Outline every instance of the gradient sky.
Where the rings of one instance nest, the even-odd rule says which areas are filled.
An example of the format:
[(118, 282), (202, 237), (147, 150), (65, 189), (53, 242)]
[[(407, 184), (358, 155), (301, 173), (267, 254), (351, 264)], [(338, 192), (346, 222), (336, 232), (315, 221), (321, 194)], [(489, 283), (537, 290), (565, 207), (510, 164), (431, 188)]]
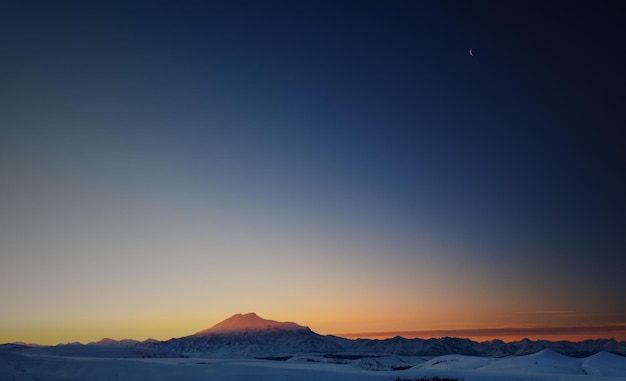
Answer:
[(264, 318), (301, 323), (320, 333), (471, 330), (506, 328), (554, 328), (566, 338), (592, 325), (591, 338), (599, 327), (610, 326), (626, 341), (626, 225), (625, 56), (622, 12), (607, 2), (324, 1), (3, 1), (0, 5), (0, 342), (21, 341), (49, 344), (111, 338), (166, 339), (198, 332), (236, 313), (255, 312)]

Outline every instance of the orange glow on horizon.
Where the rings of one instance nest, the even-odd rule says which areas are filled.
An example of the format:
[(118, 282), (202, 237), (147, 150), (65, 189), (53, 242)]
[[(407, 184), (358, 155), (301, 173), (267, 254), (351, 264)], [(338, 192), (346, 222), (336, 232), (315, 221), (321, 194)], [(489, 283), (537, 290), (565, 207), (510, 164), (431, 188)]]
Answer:
[(626, 323), (592, 326), (564, 327), (545, 327), (523, 328), (519, 327), (476, 329), (428, 330), (414, 331), (390, 331), (343, 333), (334, 335), (352, 339), (360, 338), (377, 339), (385, 339), (400, 336), (406, 338), (420, 338), (424, 339), (446, 337), (466, 338), (479, 342), (497, 339), (507, 342), (519, 341), (525, 338), (532, 340), (565, 341), (575, 342), (593, 339), (614, 339), (618, 341), (626, 341)]
[[(142, 341), (148, 339), (164, 340), (187, 336), (211, 327), (236, 313), (256, 312), (260, 317), (281, 322), (293, 322), (305, 326), (320, 334), (329, 334), (354, 339), (359, 338), (382, 339), (400, 336), (407, 338), (427, 338), (450, 337), (467, 338), (478, 342), (498, 339), (507, 342), (517, 341), (526, 338), (533, 340), (568, 341), (579, 341), (602, 338), (613, 338), (619, 341), (626, 341), (626, 322), (608, 323), (591, 325), (583, 322), (558, 325), (553, 323), (549, 319), (545, 319), (545, 325), (536, 324), (526, 324), (522, 321), (512, 321), (510, 326), (502, 325), (500, 321), (488, 322), (480, 318), (472, 319), (472, 326), (463, 326), (453, 321), (433, 325), (431, 320), (421, 319), (421, 325), (427, 329), (415, 330), (410, 328), (418, 318), (408, 315), (402, 318), (374, 314), (337, 315), (328, 310), (322, 311), (309, 315), (307, 311), (275, 311), (256, 308), (232, 308), (233, 313), (218, 311), (212, 311), (208, 309), (201, 311), (190, 311), (186, 318), (175, 314), (156, 317), (143, 315), (132, 318), (107, 316), (89, 320), (85, 317), (70, 319), (59, 317), (42, 322), (36, 321), (14, 321), (4, 326), (5, 332), (0, 338), (0, 343), (9, 342), (22, 342), (46, 345), (74, 342), (86, 343), (98, 341), (105, 337), (116, 340), (131, 339)], [(481, 319), (484, 326), (496, 328), (484, 328), (476, 327)], [(394, 326), (399, 329), (391, 330), (385, 328)], [(540, 319), (534, 318), (534, 323)]]

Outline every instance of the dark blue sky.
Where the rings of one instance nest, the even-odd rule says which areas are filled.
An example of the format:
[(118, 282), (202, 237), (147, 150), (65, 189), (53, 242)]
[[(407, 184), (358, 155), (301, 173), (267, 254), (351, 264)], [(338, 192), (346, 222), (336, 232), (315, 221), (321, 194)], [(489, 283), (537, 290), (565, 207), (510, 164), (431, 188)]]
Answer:
[[(75, 263), (82, 255), (104, 261), (113, 269), (127, 257), (149, 258), (158, 246), (163, 257), (256, 259), (268, 253), (298, 261), (342, 259), (329, 283), (361, 274), (347, 263), (366, 261), (365, 268), (385, 268), (381, 279), (389, 279), (398, 270), (433, 268), (443, 277), (454, 275), (459, 283), (445, 295), (459, 297), (467, 283), (480, 284), (473, 288), (477, 306), (502, 304), (502, 321), (517, 309), (578, 311), (574, 319), (552, 325), (626, 322), (625, 289), (626, 174), (624, 146), (625, 33), (616, 6), (598, 2), (314, 1), (186, 1), (182, 2), (4, 1), (0, 6), (0, 195), (3, 268), (15, 274), (29, 273), (39, 257), (59, 255), (68, 272), (95, 270)], [(449, 327), (465, 328), (460, 322), (488, 325), (500, 322), (460, 316)], [(202, 235), (207, 228), (227, 241), (221, 247)], [(414, 316), (412, 328), (444, 328)], [(421, 280), (409, 280), (408, 291), (424, 290)], [(11, 296), (2, 294), (1, 303), (18, 308)], [(227, 249), (232, 242), (243, 240), (242, 247)], [(95, 244), (97, 253), (85, 254)]]

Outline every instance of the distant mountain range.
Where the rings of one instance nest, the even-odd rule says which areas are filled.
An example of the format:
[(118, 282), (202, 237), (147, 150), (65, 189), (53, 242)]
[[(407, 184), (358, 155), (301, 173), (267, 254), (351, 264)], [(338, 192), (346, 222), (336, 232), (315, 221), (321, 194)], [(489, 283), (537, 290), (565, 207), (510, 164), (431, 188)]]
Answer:
[(568, 356), (582, 358), (601, 352), (608, 352), (626, 356), (626, 342), (618, 342), (612, 339), (601, 339), (578, 342), (559, 341), (555, 342), (542, 340), (534, 341), (527, 339), (508, 343), (498, 340), (479, 343), (468, 339), (447, 337), (426, 339), (396, 337), (382, 340), (360, 339), (353, 340), (330, 335), (319, 335), (308, 328), (292, 322), (280, 322), (264, 319), (253, 313), (235, 315), (212, 327), (189, 336), (162, 341), (154, 340), (139, 341), (127, 339), (118, 341), (111, 339), (106, 339), (84, 345), (76, 343), (44, 347), (18, 343), (0, 345), (0, 349), (15, 351), (31, 351), (35, 353), (72, 356), (113, 357), (252, 357), (274, 359), (282, 359), (299, 354), (319, 354), (341, 358), (352, 358), (374, 354), (387, 354), (401, 356), (440, 356), (449, 354), (489, 357), (519, 356), (536, 353), (546, 349)]

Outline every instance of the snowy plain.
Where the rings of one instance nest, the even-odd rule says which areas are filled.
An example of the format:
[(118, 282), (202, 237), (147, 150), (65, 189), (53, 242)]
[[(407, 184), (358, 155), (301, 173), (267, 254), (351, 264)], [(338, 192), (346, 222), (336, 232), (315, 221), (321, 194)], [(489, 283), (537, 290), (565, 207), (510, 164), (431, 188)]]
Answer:
[(150, 359), (130, 358), (104, 358), (39, 355), (0, 351), (0, 381), (20, 380), (55, 381), (114, 381), (121, 380), (138, 381), (149, 380), (162, 381), (185, 380), (192, 381), (199, 380), (237, 380), (278, 381), (299, 380), (303, 381), (324, 380), (350, 381), (365, 380), (392, 381), (399, 377), (403, 379), (414, 379), (424, 377), (448, 377), (466, 381), (490, 381), (503, 380), (535, 381), (580, 380), (595, 381), (626, 380), (626, 357), (604, 352), (580, 359), (563, 356), (548, 349), (531, 355), (494, 358), (454, 355), (439, 356), (429, 359), (411, 359), (420, 363), (406, 370), (394, 371), (386, 370), (382, 371), (372, 370), (364, 362), (385, 361), (385, 356), (346, 360), (329, 359), (318, 355), (305, 355), (295, 356), (285, 361), (253, 359), (167, 358)]

